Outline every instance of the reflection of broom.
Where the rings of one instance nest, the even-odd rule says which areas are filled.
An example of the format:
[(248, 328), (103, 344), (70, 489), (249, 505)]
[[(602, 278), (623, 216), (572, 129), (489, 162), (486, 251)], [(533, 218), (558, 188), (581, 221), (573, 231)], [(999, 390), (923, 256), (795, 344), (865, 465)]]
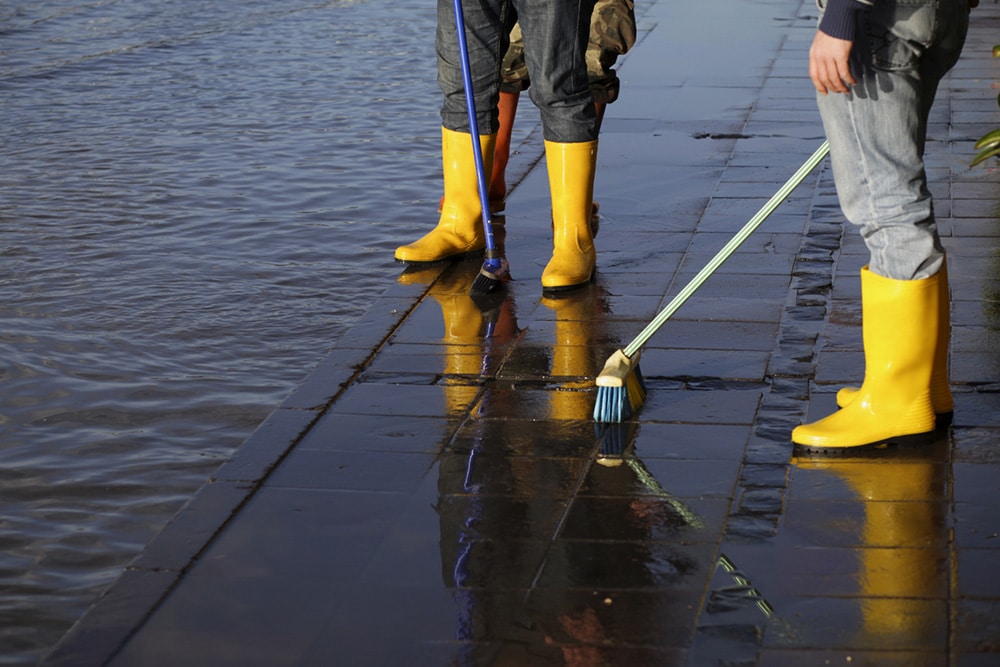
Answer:
[(596, 382), (598, 388), (594, 416), (596, 422), (619, 422), (626, 419), (640, 407), (645, 400), (646, 390), (638, 367), (641, 348), (663, 324), (746, 239), (780, 204), (826, 156), (830, 145), (825, 141), (802, 166), (757, 213), (667, 305), (628, 346), (615, 352), (607, 361)]

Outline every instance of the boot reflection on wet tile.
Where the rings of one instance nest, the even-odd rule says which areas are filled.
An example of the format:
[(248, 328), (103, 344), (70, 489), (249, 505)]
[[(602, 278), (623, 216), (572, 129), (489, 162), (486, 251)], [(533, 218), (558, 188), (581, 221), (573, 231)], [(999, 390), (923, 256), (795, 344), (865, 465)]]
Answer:
[(438, 265), (417, 265), (409, 267), (397, 278), (401, 284), (428, 285), (427, 298), (439, 305), (442, 325), (440, 343), (441, 377), (439, 381), (445, 393), (445, 406), (449, 415), (462, 415), (475, 399), (483, 382), (493, 376), (503, 356), (505, 347), (518, 336), (518, 329), (513, 298), (504, 291), (475, 299), (469, 295), (469, 289), (479, 272), (480, 264), (465, 262), (443, 268)]
[(599, 369), (593, 357), (593, 330), (599, 311), (599, 292), (596, 286), (590, 285), (559, 298), (543, 298), (540, 303), (555, 314), (553, 346), (551, 353), (550, 376), (559, 386), (549, 393), (549, 418), (557, 421), (590, 420), (596, 393), (593, 389), (595, 370)]
[(899, 451), (877, 457), (825, 458), (794, 457), (791, 463), (801, 469), (826, 472), (842, 481), (855, 499), (864, 505), (863, 525), (859, 533), (857, 583), (862, 625), (856, 637), (860, 647), (875, 647), (946, 650), (946, 613), (939, 602), (947, 595), (948, 581), (946, 466), (947, 443), (940, 442), (921, 451)]
[(586, 289), (566, 298), (541, 301), (554, 315), (552, 344), (532, 362), (542, 366), (542, 380), (531, 384), (497, 382), (440, 457), (436, 509), (439, 518), (442, 579), (456, 603), (456, 652), (452, 664), (555, 664), (578, 665), (627, 664), (675, 664), (693, 630), (694, 614), (714, 546), (694, 512), (657, 482), (633, 451), (638, 423), (602, 425), (597, 432), (591, 418), (594, 395), (592, 378), (604, 352), (593, 348), (593, 337), (602, 313), (597, 289)]

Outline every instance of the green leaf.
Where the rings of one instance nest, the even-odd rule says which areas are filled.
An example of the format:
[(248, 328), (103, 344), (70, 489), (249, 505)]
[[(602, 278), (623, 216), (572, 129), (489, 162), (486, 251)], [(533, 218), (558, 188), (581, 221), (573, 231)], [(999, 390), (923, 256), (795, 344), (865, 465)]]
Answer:
[(991, 131), (978, 140), (974, 147), (977, 150), (985, 149), (993, 146), (994, 145), (1000, 145), (1000, 127)]
[(990, 158), (991, 157), (1000, 157), (1000, 144), (989, 149), (981, 151), (970, 163), (970, 167), (973, 167)]

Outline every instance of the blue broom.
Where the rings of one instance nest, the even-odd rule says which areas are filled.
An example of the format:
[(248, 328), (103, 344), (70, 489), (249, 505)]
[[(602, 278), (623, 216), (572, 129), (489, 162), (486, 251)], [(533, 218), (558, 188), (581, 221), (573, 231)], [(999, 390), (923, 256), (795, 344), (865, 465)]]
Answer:
[(779, 190), (710, 261), (626, 347), (613, 353), (596, 379), (597, 397), (594, 413), (594, 421), (608, 423), (619, 422), (628, 418), (640, 408), (645, 401), (646, 390), (639, 367), (640, 350), (666, 321), (781, 203), (829, 153), (829, 143), (825, 141), (814, 153)]
[(488, 189), (480, 140), (474, 99), (467, 41), (461, 0), (454, 0), (456, 30), (460, 55), (466, 105), (471, 133), (476, 173), (486, 240), (486, 247), (483, 266), (472, 284), (470, 291), (471, 295), (488, 295), (499, 289), (510, 279), (508, 260), (496, 248), (492, 226), (492, 217), (488, 201)]

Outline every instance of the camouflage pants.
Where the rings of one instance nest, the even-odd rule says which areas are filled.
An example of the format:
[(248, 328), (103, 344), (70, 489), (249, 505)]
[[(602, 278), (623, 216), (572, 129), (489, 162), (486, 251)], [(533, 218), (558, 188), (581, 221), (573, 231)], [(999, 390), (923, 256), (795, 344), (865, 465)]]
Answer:
[[(591, 17), (590, 34), (586, 57), (590, 87), (596, 103), (613, 103), (618, 97), (620, 83), (613, 67), (619, 56), (625, 54), (634, 45), (636, 38), (636, 22), (634, 12), (634, 0), (596, 0)], [(512, 92), (526, 90), (530, 83), (524, 59), (522, 35), (519, 24), (515, 24), (510, 34), (510, 45), (502, 64), (502, 90)]]

